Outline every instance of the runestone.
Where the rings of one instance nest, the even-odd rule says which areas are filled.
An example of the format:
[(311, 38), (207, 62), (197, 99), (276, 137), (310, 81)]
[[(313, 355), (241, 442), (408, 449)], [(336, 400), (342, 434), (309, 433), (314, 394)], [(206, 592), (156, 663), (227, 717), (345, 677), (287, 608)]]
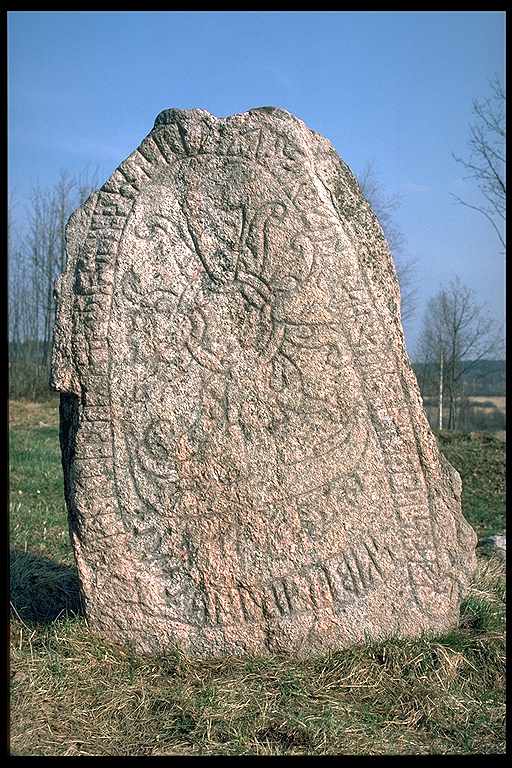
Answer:
[(381, 228), (351, 172), (328, 141), (284, 109), (265, 107), (220, 119), (203, 110), (164, 109), (142, 143), (71, 217), (67, 227), (67, 267), (56, 283), (57, 304), (51, 386), (61, 393), (60, 436), (70, 531), (88, 623), (98, 634), (147, 654), (177, 649), (198, 656), (321, 652), (391, 635), (411, 636), (454, 628), (475, 564), (476, 536), (461, 514), (461, 478), (441, 454), (426, 418), (417, 384), (406, 353), (400, 315), (400, 293), (393, 262)]

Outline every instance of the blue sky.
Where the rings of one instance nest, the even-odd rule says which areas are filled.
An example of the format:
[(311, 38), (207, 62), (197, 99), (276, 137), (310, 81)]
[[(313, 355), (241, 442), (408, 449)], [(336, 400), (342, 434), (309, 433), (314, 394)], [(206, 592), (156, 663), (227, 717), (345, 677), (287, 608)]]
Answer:
[(482, 216), (454, 203), (450, 191), (475, 202), (479, 199), (450, 153), (466, 154), (473, 99), (489, 96), (489, 82), (496, 74), (504, 81), (505, 16), (499, 12), (54, 12), (9, 12), (8, 17), (8, 105), (9, 189), (13, 193), (19, 221), (32, 185), (52, 185), (64, 168), (72, 173), (97, 168), (102, 183), (149, 131), (158, 112), (167, 107), (201, 107), (220, 117), (262, 105), (281, 106), (300, 116), (311, 128), (325, 135), (357, 175), (372, 161), (379, 180), (387, 194), (400, 194), (402, 202), (394, 218), (407, 239), (406, 254), (418, 260), (417, 279), (419, 302), (416, 318), (405, 327), (409, 351), (413, 352), (426, 300), (457, 273), (502, 322), (504, 313), (504, 262), (495, 234)]

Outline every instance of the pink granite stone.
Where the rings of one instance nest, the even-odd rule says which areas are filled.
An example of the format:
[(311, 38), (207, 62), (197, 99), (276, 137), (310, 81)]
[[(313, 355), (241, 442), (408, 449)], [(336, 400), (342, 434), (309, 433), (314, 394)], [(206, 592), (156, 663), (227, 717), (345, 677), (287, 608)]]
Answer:
[(461, 477), (441, 455), (426, 418), (404, 345), (396, 271), (381, 229), (352, 174), (327, 140), (285, 110), (266, 107), (220, 119), (202, 110), (164, 110), (140, 146), (70, 219), (67, 230), (68, 267), (58, 281), (52, 384), (61, 394), (61, 441), (71, 536), (90, 626), (104, 636), (148, 653), (178, 648), (191, 655), (310, 653), (345, 647), (372, 638), (446, 630), (458, 624), (459, 605), (475, 567), (476, 536), (461, 515)]

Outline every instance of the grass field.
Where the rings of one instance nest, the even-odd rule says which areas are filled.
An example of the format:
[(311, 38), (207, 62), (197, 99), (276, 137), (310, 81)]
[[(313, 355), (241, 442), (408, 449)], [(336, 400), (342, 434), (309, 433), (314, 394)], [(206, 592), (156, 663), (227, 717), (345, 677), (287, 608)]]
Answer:
[[(504, 567), (500, 560), (481, 554), (473, 589), (463, 603), (460, 628), (444, 636), (370, 644), (301, 661), (291, 658), (234, 658), (198, 661), (175, 653), (164, 657), (142, 657), (96, 639), (80, 614), (76, 576), (67, 530), (58, 439), (56, 400), (44, 404), (10, 403), (11, 563), (11, 755), (122, 756), (171, 755), (462, 754), (492, 754), (505, 752), (505, 592)], [(440, 447), (462, 475), (464, 514), (481, 535), (504, 527), (504, 445), (491, 438), (479, 440), (442, 434)]]
[[(506, 427), (506, 397), (490, 395), (470, 395), (462, 402), (458, 400), (457, 409), (457, 428), (468, 432), (484, 430), (502, 434)], [(423, 401), (431, 426), (436, 428), (439, 422), (438, 397), (424, 396)], [(443, 411), (443, 424), (447, 425), (449, 421), (449, 409), (447, 399)]]
[(506, 396), (469, 396), (468, 400), (473, 404), (483, 408), (496, 408), (506, 414)]

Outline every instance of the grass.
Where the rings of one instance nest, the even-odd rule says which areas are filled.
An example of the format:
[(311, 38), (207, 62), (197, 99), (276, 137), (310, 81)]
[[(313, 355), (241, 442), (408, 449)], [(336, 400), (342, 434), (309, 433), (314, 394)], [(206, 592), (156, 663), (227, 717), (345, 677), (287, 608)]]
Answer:
[(478, 433), (475, 439), (464, 433), (451, 433), (442, 431), (437, 437), (442, 451), (455, 468), (460, 472), (463, 483), (462, 499), (464, 515), (480, 537), (503, 530), (505, 526), (505, 445), (491, 433)]
[(478, 406), (482, 408), (496, 408), (506, 413), (506, 396), (469, 396), (468, 398), (471, 403)]
[[(463, 604), (459, 629), (443, 636), (375, 643), (303, 660), (281, 657), (195, 660), (174, 652), (164, 657), (143, 657), (95, 638), (80, 611), (76, 575), (68, 538), (58, 443), (57, 404), (11, 404), (11, 570), (13, 614), (11, 624), (11, 753), (16, 755), (115, 756), (189, 755), (442, 754), (504, 753), (505, 602), (504, 567), (500, 560), (482, 555), (472, 590)], [(481, 531), (503, 526), (503, 444), (440, 436), (441, 447), (463, 475), (465, 516)]]
[(74, 563), (68, 535), (66, 510), (63, 493), (63, 484), (59, 443), (58, 416), (58, 400), (54, 399), (45, 403), (11, 402), (9, 410), (10, 424), (9, 466), (10, 478), (10, 510), (11, 542), (13, 546), (27, 552), (33, 552), (65, 562), (70, 565)]

